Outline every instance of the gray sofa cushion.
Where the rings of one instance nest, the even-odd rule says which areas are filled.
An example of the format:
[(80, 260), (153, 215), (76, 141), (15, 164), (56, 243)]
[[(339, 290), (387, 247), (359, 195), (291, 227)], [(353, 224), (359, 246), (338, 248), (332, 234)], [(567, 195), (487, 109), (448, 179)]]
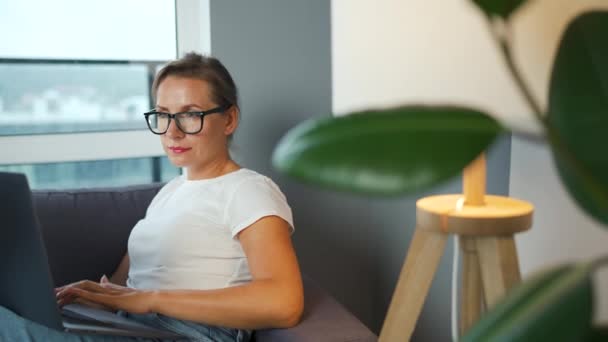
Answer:
[(111, 275), (126, 252), (128, 237), (136, 222), (144, 216), (147, 206), (163, 184), (147, 185), (105, 189), (101, 188), (64, 191), (33, 191), (34, 204), (46, 246), (54, 282), (57, 286), (83, 279), (98, 280), (104, 274)]

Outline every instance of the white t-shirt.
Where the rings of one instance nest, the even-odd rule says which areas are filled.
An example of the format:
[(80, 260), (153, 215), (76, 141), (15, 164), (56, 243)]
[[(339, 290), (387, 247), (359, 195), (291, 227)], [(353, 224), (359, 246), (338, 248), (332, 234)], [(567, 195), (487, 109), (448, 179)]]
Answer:
[(202, 180), (187, 180), (184, 175), (177, 177), (164, 186), (154, 198), (147, 209), (146, 216), (135, 225), (129, 238), (128, 247), (130, 266), (127, 286), (139, 289), (212, 289), (223, 288), (249, 282), (251, 278), (247, 260), (240, 243), (236, 237), (238, 233), (265, 216), (279, 216), (287, 222), (293, 232), (293, 224), (292, 213), (284, 195), (272, 180), (254, 171), (244, 168), (215, 178)]

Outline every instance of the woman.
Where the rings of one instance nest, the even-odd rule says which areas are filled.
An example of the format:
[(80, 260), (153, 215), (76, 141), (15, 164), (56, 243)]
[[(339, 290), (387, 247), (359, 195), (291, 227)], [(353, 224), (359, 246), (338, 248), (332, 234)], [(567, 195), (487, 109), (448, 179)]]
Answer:
[[(159, 135), (164, 150), (173, 165), (186, 168), (186, 174), (171, 181), (162, 188), (152, 201), (143, 219), (137, 223), (130, 235), (127, 254), (115, 272), (109, 279), (104, 276), (100, 282), (83, 281), (56, 289), (58, 305), (63, 305), (75, 301), (111, 308), (137, 320), (203, 341), (248, 341), (252, 329), (272, 327), (290, 327), (298, 324), (303, 308), (303, 291), (299, 268), (290, 238), (293, 227), (291, 211), (278, 187), (267, 177), (241, 167), (231, 159), (227, 146), (240, 121), (236, 87), (227, 70), (217, 59), (190, 53), (164, 67), (157, 75), (152, 90), (156, 103), (155, 109), (144, 114), (151, 132)], [(80, 336), (75, 341), (85, 340)]]

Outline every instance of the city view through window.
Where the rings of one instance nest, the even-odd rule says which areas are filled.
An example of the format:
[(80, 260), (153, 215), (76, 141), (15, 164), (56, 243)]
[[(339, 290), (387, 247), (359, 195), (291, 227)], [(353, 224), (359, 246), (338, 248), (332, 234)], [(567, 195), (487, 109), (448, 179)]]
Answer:
[(150, 109), (150, 102), (147, 65), (87, 63), (80, 64), (72, 63), (2, 63), (0, 67), (0, 135), (51, 133), (69, 133), (87, 131), (105, 131), (112, 130), (145, 129), (145, 124), (142, 113)]

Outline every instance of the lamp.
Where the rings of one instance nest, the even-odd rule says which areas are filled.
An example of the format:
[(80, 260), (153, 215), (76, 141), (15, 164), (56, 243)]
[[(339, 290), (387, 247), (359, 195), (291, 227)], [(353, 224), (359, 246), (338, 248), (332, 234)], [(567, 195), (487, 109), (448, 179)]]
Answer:
[(483, 153), (463, 171), (463, 195), (442, 195), (423, 198), (417, 201), (417, 226), (386, 317), (380, 337), (380, 341), (390, 341), (409, 340), (413, 331), (444, 249), (448, 234), (456, 234), (460, 236), (463, 255), (462, 298), (460, 329), (462, 334), (469, 329), (479, 318), (484, 307), (491, 307), (514, 285), (520, 281), (519, 265), (513, 234), (531, 228), (533, 207), (530, 203), (506, 197), (485, 195), (486, 167), (485, 155)]

